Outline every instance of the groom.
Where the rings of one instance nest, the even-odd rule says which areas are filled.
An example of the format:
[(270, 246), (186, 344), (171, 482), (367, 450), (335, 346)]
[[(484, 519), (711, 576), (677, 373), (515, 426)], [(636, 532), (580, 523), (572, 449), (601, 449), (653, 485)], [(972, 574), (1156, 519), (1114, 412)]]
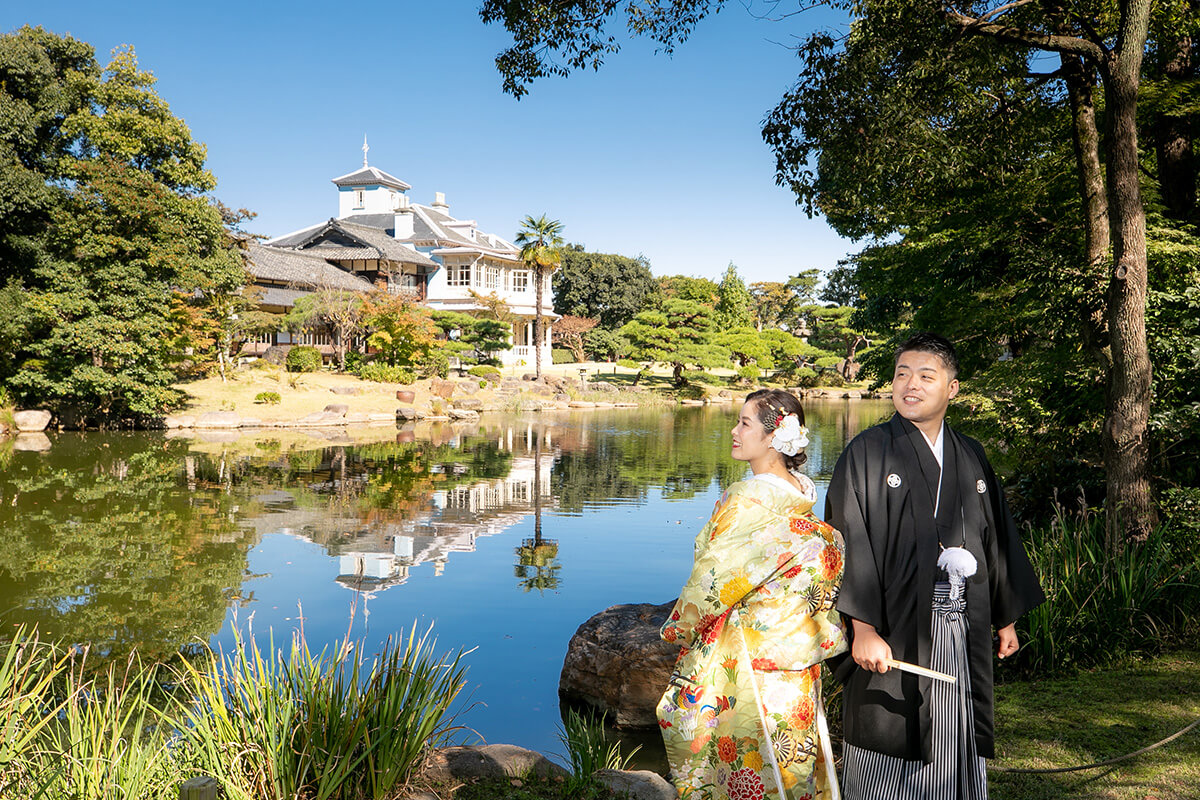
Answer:
[[(952, 343), (937, 334), (917, 333), (900, 346), (895, 358), (892, 386), (895, 416), (855, 437), (837, 462), (828, 492), (825, 519), (846, 537), (846, 566), (837, 608), (851, 621), (852, 655), (838, 671), (844, 682), (844, 790), (847, 800), (925, 798), (987, 798), (985, 757), (993, 757), (992, 630), (996, 630), (996, 654), (1002, 659), (1018, 651), (1015, 620), (1045, 599), (1025, 553), (1000, 486), (980, 444), (945, 425), (948, 402), (958, 394), (958, 360)], [(971, 576), (953, 581), (938, 564), (945, 548), (965, 548), (953, 551), (975, 568)], [(953, 674), (956, 683), (937, 681), (889, 667), (890, 658)]]

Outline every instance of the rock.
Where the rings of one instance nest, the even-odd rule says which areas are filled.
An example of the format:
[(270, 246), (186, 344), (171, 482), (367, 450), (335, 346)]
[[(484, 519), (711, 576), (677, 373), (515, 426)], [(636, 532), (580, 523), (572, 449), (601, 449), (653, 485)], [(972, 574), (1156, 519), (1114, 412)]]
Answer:
[(618, 387), (611, 383), (604, 381), (593, 381), (589, 383), (587, 388), (593, 391), (608, 393), (613, 393), (618, 391)]
[(585, 401), (573, 400), (568, 403), (568, 407), (576, 409), (590, 409), (595, 408), (595, 403), (590, 401)]
[(438, 378), (433, 378), (430, 383), (430, 391), (435, 395), (444, 399), (449, 399), (454, 393), (457, 386), (455, 382)]
[(13, 444), (13, 449), (17, 451), (40, 452), (45, 452), (50, 450), (52, 445), (51, 441), (46, 434), (39, 431), (37, 432), (27, 432), (19, 433), (15, 438)]
[(477, 411), (481, 410), (483, 406), (482, 400), (475, 398), (460, 398), (452, 402), (453, 408), (462, 409)]
[(673, 600), (663, 604), (630, 604), (613, 606), (594, 616), (579, 627), (570, 641), (560, 677), (559, 694), (569, 699), (581, 701), (607, 714), (610, 721), (618, 728), (653, 728), (657, 726), (655, 709), (668, 683), (680, 646), (662, 641), (658, 632), (674, 605)]
[(393, 422), (395, 419), (395, 415), (382, 412), (372, 412), (367, 414), (368, 421), (372, 423), (380, 423)]
[(625, 771), (610, 769), (602, 769), (594, 773), (593, 778), (611, 790), (614, 794), (636, 800), (675, 800), (678, 796), (674, 785), (655, 772), (648, 770)]
[(638, 408), (640, 407), (638, 403), (630, 402), (618, 402), (613, 405), (617, 408)]
[(537, 379), (537, 375), (534, 373), (526, 373), (521, 376), (521, 381), (533, 381)]
[(327, 404), (322, 412), (326, 413), (337, 414), (344, 416), (349, 412), (349, 406), (346, 404)]
[(286, 359), (286, 355), (291, 346), (286, 346), (272, 345), (266, 349), (261, 357), (264, 361), (277, 366), (283, 365)]
[(445, 782), (457, 782), (483, 779), (536, 777), (543, 778), (569, 777), (567, 770), (549, 760), (542, 754), (510, 744), (494, 744), (490, 745), (449, 747), (436, 750), (429, 757), (422, 777), (432, 781)]
[(704, 405), (704, 401), (696, 399), (681, 399), (679, 404), (686, 406), (700, 406)]
[(594, 404), (597, 409), (610, 408), (614, 408), (615, 404), (611, 402), (602, 401), (598, 401)]
[(863, 399), (863, 394), (861, 391), (853, 390), (848, 392), (843, 396), (849, 399)]
[(560, 392), (554, 395), (553, 399), (557, 402), (569, 403), (571, 399), (570, 395), (565, 393)]
[(548, 385), (541, 383), (535, 383), (530, 388), (531, 392), (537, 395), (547, 397), (551, 397), (555, 392), (554, 388)]
[(468, 395), (473, 395), (479, 391), (480, 387), (477, 380), (463, 380), (458, 382), (458, 388), (464, 393)]
[(193, 415), (169, 415), (163, 420), (167, 430), (184, 428), (184, 429), (194, 427), (196, 419)]
[(413, 407), (401, 407), (396, 409), (395, 415), (395, 419), (400, 420), (405, 420), (414, 421), (422, 418), (426, 415), (421, 411)]
[(359, 395), (362, 391), (362, 387), (347, 386), (349, 387), (333, 387), (329, 390), (334, 394), (343, 395)]
[(542, 377), (541, 382), (560, 391), (565, 384), (564, 380), (561, 376), (545, 373)]
[(365, 423), (369, 421), (369, 414), (362, 412), (351, 412), (346, 414), (344, 419), (347, 423), (360, 424)]
[(479, 419), (478, 411), (459, 408), (452, 408), (447, 411), (447, 416), (453, 420), (462, 420), (473, 421)]
[(51, 413), (46, 410), (22, 410), (13, 413), (13, 421), (17, 431), (34, 433), (44, 431), (51, 419)]
[(257, 428), (265, 426), (263, 420), (256, 418), (241, 418), (239, 427), (244, 428)]
[(726, 399), (732, 399), (733, 395), (731, 391), (727, 389), (721, 389), (717, 394), (718, 397)]
[(415, 401), (415, 392), (411, 390), (396, 390), (396, 398), (399, 402), (411, 404)]
[(194, 427), (199, 428), (235, 428), (239, 427), (241, 423), (239, 415), (233, 411), (216, 411), (214, 412), (205, 412), (199, 415), (195, 420)]

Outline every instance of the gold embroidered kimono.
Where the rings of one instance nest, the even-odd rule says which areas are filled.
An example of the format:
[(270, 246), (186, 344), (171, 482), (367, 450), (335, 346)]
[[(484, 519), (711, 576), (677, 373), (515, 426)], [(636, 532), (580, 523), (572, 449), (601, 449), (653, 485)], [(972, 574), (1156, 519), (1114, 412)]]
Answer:
[(848, 650), (841, 619), (834, 609), (844, 561), (840, 535), (812, 515), (813, 500), (762, 475), (730, 486), (695, 541), (695, 567), (661, 633), (664, 639), (684, 644), (670, 684), (657, 709), (673, 779), (682, 799), (782, 800), (768, 748), (772, 748), (788, 800), (812, 800), (831, 797), (818, 725), (821, 660)]

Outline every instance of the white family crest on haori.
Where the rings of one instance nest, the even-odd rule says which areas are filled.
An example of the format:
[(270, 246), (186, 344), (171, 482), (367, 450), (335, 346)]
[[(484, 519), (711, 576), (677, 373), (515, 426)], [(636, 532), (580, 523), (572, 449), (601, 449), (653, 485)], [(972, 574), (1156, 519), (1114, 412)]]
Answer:
[(782, 419), (775, 430), (772, 440), (772, 447), (786, 456), (793, 456), (809, 444), (808, 429), (800, 423), (797, 414), (786, 414)]
[(977, 480), (976, 486), (978, 494), (982, 494), (986, 492), (986, 484), (984, 480), (980, 479), (981, 480)]
[(950, 579), (951, 595), (954, 599), (960, 596), (966, 578), (973, 576), (978, 568), (978, 563), (975, 557), (964, 547), (955, 547), (943, 548), (937, 563), (938, 567), (946, 571)]
[(893, 488), (897, 488), (901, 486), (902, 481), (900, 476), (896, 473), (892, 473), (888, 475), (886, 480), (889, 487)]

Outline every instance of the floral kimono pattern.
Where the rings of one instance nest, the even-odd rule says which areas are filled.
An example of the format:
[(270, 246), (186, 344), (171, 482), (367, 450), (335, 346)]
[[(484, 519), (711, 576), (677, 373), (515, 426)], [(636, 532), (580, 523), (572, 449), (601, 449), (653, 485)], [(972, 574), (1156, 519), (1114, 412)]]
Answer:
[(834, 608), (843, 570), (843, 544), (833, 528), (812, 516), (813, 501), (767, 481), (754, 479), (731, 485), (696, 539), (693, 571), (660, 635), (667, 641), (684, 644), (671, 681), (657, 709), (672, 775), (681, 799), (782, 800), (770, 756), (773, 751), (788, 800), (813, 800), (830, 796), (818, 725), (821, 660), (848, 650), (841, 618)]

